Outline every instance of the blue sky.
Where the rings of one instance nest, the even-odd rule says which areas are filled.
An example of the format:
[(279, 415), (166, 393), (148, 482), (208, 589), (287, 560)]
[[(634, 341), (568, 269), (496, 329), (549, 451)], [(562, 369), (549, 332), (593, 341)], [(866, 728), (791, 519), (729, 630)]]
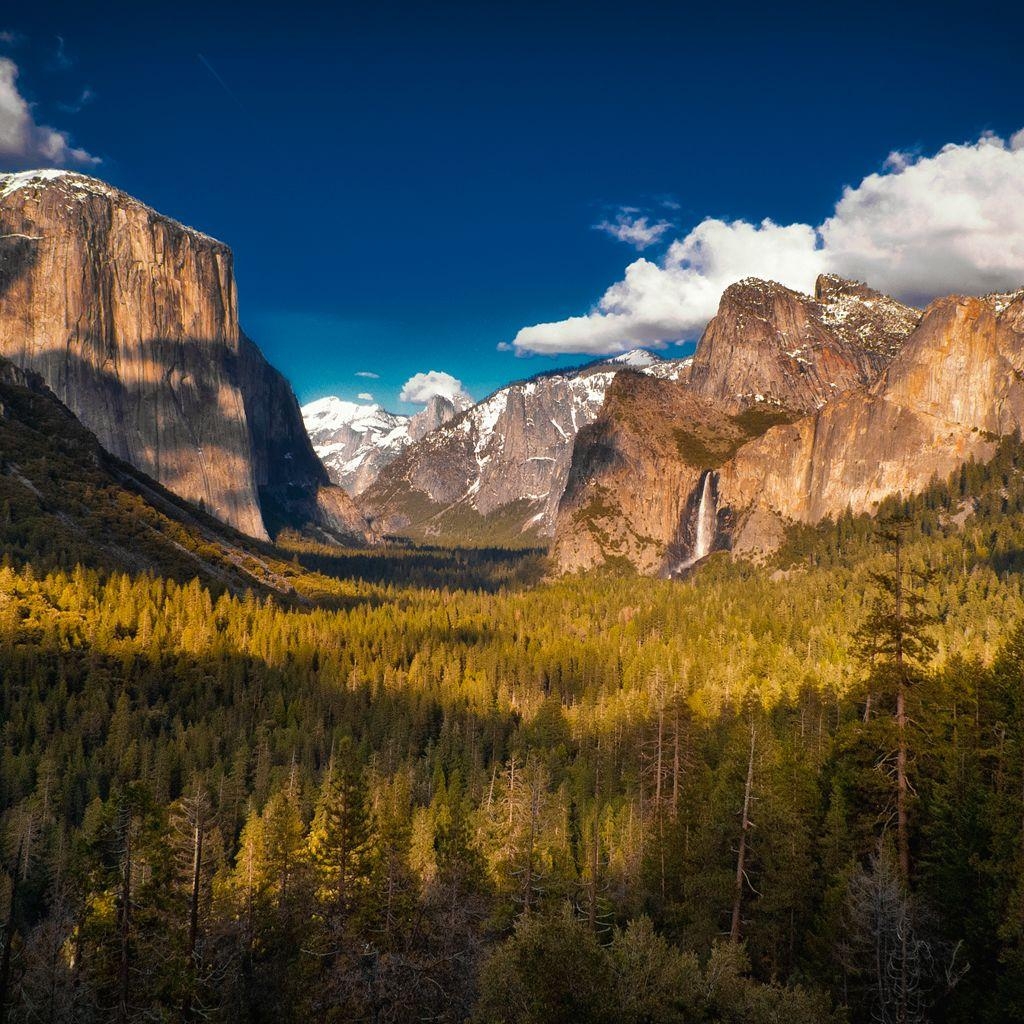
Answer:
[[(987, 131), (1007, 140), (1024, 125), (1024, 85), (1009, 4), (745, 5), (698, 9), (681, 4), (438, 4), (286, 5), (113, 4), (21, 5), (4, 14), (2, 54), (18, 66), (17, 87), (37, 123), (61, 130), (101, 162), (90, 170), (154, 206), (231, 244), (235, 254), (243, 326), (293, 382), (300, 399), (368, 392), (394, 408), (403, 382), (419, 370), (450, 371), (478, 398), (505, 381), (621, 348), (629, 339), (672, 341), (694, 336), (704, 306), (691, 304), (665, 318), (631, 311), (621, 323), (599, 320), (600, 341), (590, 340), (592, 321), (520, 338), (519, 354), (505, 350), (525, 327), (586, 315), (642, 252), (595, 224), (670, 223), (642, 254), (657, 288), (667, 246), (706, 219), (822, 226), (847, 187), (882, 169), (891, 152), (929, 157), (947, 143), (974, 143)], [(930, 288), (903, 275), (894, 284), (917, 293)], [(556, 355), (524, 355), (530, 344)]]

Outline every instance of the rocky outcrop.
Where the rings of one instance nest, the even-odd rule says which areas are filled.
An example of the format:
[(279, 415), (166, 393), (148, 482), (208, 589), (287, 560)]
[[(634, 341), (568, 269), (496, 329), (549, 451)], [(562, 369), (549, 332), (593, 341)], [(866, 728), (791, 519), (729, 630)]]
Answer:
[[(728, 544), (733, 525), (732, 511), (723, 505), (718, 470), (751, 440), (826, 404), (833, 396), (867, 386), (880, 375), (920, 320), (920, 313), (858, 283), (823, 274), (812, 298), (772, 282), (748, 279), (725, 290), (718, 312), (700, 339), (689, 373), (681, 382), (619, 379), (613, 387), (597, 422), (580, 433), (555, 533), (554, 562), (560, 571), (575, 571), (603, 565), (631, 567), (643, 573), (669, 575), (691, 565), (697, 545), (696, 525), (703, 498), (712, 495), (717, 509), (713, 547)], [(779, 539), (774, 517), (747, 517), (751, 532), (759, 524), (758, 537)]]
[[(687, 563), (696, 546), (697, 513), (705, 474), (726, 462), (746, 441), (786, 418), (780, 410), (760, 407), (738, 414), (693, 392), (685, 382), (664, 381), (640, 374), (619, 374), (608, 390), (603, 410), (595, 422), (578, 433), (567, 485), (559, 508), (553, 553), (559, 571), (569, 572), (600, 568), (631, 569), (647, 575), (670, 575)], [(724, 519), (716, 533), (728, 527)]]
[(969, 458), (984, 460), (992, 455), (997, 437), (1024, 426), (1024, 291), (1014, 295), (979, 298), (949, 297), (932, 303), (914, 334), (871, 389), (851, 392), (796, 423), (776, 428), (739, 451), (720, 473), (721, 500), (733, 510), (737, 523), (734, 545), (740, 552), (764, 550), (760, 532), (747, 529), (747, 521), (763, 524), (765, 516), (810, 523), (847, 510), (871, 513), (888, 494), (920, 492), (934, 478), (944, 478)]
[[(575, 571), (606, 566), (629, 565), (646, 574), (657, 574), (670, 559), (669, 549), (676, 534), (689, 495), (700, 477), (701, 467), (682, 457), (676, 423), (707, 426), (706, 405), (678, 382), (665, 382), (635, 374), (620, 373), (608, 391), (604, 408), (595, 423), (583, 428), (577, 437), (567, 483), (560, 505), (553, 550), (561, 571)], [(710, 428), (698, 444), (714, 443), (718, 432)]]
[(224, 244), (161, 215), (122, 192), (92, 178), (59, 170), (0, 176), (0, 354), (40, 374), (55, 393), (110, 451), (179, 495), (252, 537), (267, 537), (263, 501), (288, 505), (300, 490), (307, 508), (318, 507), (317, 491), (329, 481), (308, 444), (290, 387), (240, 332), (231, 252)]
[(799, 413), (811, 412), (850, 388), (871, 384), (919, 322), (921, 313), (865, 286), (825, 274), (818, 279), (813, 299), (774, 282), (749, 279), (733, 284), (723, 293), (717, 315), (710, 321), (697, 346), (689, 381), (695, 393), (736, 413), (761, 403)]
[(408, 434), (412, 442), (420, 441), (429, 434), (451, 420), (461, 411), (467, 408), (469, 403), (462, 401), (458, 405), (450, 399), (441, 395), (434, 395), (422, 410), (409, 418)]

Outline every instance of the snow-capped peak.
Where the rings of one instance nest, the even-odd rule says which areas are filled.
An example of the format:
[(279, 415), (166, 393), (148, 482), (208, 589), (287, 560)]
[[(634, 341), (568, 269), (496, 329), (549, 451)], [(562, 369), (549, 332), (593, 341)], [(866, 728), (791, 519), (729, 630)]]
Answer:
[(390, 412), (377, 403), (348, 401), (335, 396), (329, 396), (306, 404), (301, 410), (306, 429), (314, 448), (334, 481), (354, 494), (359, 494), (373, 481), (381, 468), (400, 454), (402, 450), (459, 411), (450, 401), (435, 396), (422, 412), (412, 416)]
[(302, 407), (302, 416), (311, 437), (315, 434), (321, 435), (347, 427), (358, 433), (364, 433), (368, 430), (392, 429), (401, 423), (409, 421), (407, 417), (385, 411), (378, 403), (363, 403), (344, 400), (334, 396), (329, 396), (309, 403)]
[(71, 170), (56, 168), (44, 168), (0, 174), (0, 200), (6, 200), (23, 190), (34, 190), (39, 191), (56, 189), (64, 200), (75, 202), (87, 201), (94, 197), (105, 198), (116, 204), (148, 211), (159, 220), (175, 225), (195, 237), (228, 249), (223, 243), (209, 235), (158, 212), (134, 197), (99, 179)]
[(645, 367), (664, 361), (658, 356), (644, 348), (636, 348), (610, 358), (606, 362), (629, 367)]
[(66, 177), (73, 173), (62, 169), (40, 169), (4, 174), (0, 174), (0, 198), (5, 197), (21, 188), (36, 185)]

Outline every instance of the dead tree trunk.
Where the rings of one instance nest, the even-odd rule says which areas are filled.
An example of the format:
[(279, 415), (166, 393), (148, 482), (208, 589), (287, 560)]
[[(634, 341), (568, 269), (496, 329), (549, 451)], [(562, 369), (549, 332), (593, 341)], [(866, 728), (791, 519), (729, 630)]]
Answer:
[(125, 824), (119, 929), (120, 937), (120, 948), (118, 982), (119, 999), (118, 1004), (118, 1020), (123, 1021), (129, 1020), (130, 962), (131, 900), (132, 870), (132, 824), (130, 811)]
[(741, 932), (743, 892), (746, 881), (746, 865), (747, 835), (751, 826), (750, 810), (754, 773), (754, 765), (756, 745), (756, 729), (751, 719), (749, 753), (741, 820), (741, 827), (737, 855), (737, 860), (730, 934), (730, 941), (735, 944), (740, 942)]
[(16, 866), (11, 875), (11, 886), (9, 907), (4, 926), (3, 950), (0, 959), (0, 1024), (6, 1019), (10, 980), (13, 937), (15, 918), (15, 908), (18, 892), (19, 873)]
[(201, 806), (197, 799), (195, 810), (195, 820), (193, 826), (193, 852), (186, 967), (188, 980), (184, 1009), (184, 1016), (187, 1021), (192, 1017), (197, 974), (196, 958), (199, 929), (199, 917), (202, 869), (203, 865), (203, 825)]
[(896, 697), (897, 739), (897, 834), (900, 869), (904, 884), (909, 884), (910, 862), (907, 813), (908, 793), (907, 763), (908, 759), (906, 698), (908, 684), (903, 639), (903, 600), (901, 543), (898, 537), (895, 548), (895, 612), (896, 640), (895, 659), (897, 692)]

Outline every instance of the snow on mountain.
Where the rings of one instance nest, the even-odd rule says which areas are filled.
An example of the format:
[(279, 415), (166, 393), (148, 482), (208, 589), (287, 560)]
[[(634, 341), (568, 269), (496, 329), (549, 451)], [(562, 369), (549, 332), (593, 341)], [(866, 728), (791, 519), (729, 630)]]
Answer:
[[(441, 396), (434, 396), (423, 411), (411, 417), (387, 411), (376, 403), (360, 403), (329, 397), (309, 403), (301, 409), (311, 441), (333, 480), (355, 496), (367, 491), (383, 470), (408, 448), (436, 432), (423, 454), (424, 465), (447, 460), (439, 453), (453, 445), (473, 455), (457, 476), (466, 483), (462, 493), (485, 491), (478, 503), (488, 509), (518, 498), (547, 503), (545, 523), (553, 513), (577, 431), (595, 419), (613, 375), (624, 368), (670, 380), (678, 379), (690, 360), (666, 360), (640, 348), (596, 364), (537, 377), (508, 385), (475, 406), (458, 405)], [(424, 489), (431, 497), (447, 488), (427, 484)]]
[(354, 495), (359, 493), (374, 480), (382, 467), (412, 442), (409, 433), (410, 417), (389, 412), (376, 403), (367, 404), (347, 401), (331, 396), (310, 403), (302, 407), (303, 419), (317, 455), (321, 458), (332, 480)]
[(647, 367), (657, 363), (663, 362), (662, 358), (642, 348), (637, 348), (608, 359), (606, 362), (636, 368)]
[(498, 515), (505, 531), (532, 531), (541, 536), (550, 534), (567, 477), (577, 433), (597, 418), (612, 380), (624, 370), (675, 381), (688, 371), (689, 360), (666, 360), (640, 349), (584, 367), (544, 374), (506, 386), (427, 436), (389, 465), (363, 496), (362, 507), (388, 532), (405, 532), (423, 539), (443, 538), (476, 517), (478, 522), (495, 522)]
[(381, 470), (407, 447), (455, 415), (460, 408), (446, 397), (435, 395), (421, 412), (411, 416), (390, 412), (377, 403), (363, 403), (348, 401), (332, 396), (314, 401), (302, 407), (303, 419), (317, 455), (321, 458), (332, 480), (353, 495), (359, 494), (373, 482)]

